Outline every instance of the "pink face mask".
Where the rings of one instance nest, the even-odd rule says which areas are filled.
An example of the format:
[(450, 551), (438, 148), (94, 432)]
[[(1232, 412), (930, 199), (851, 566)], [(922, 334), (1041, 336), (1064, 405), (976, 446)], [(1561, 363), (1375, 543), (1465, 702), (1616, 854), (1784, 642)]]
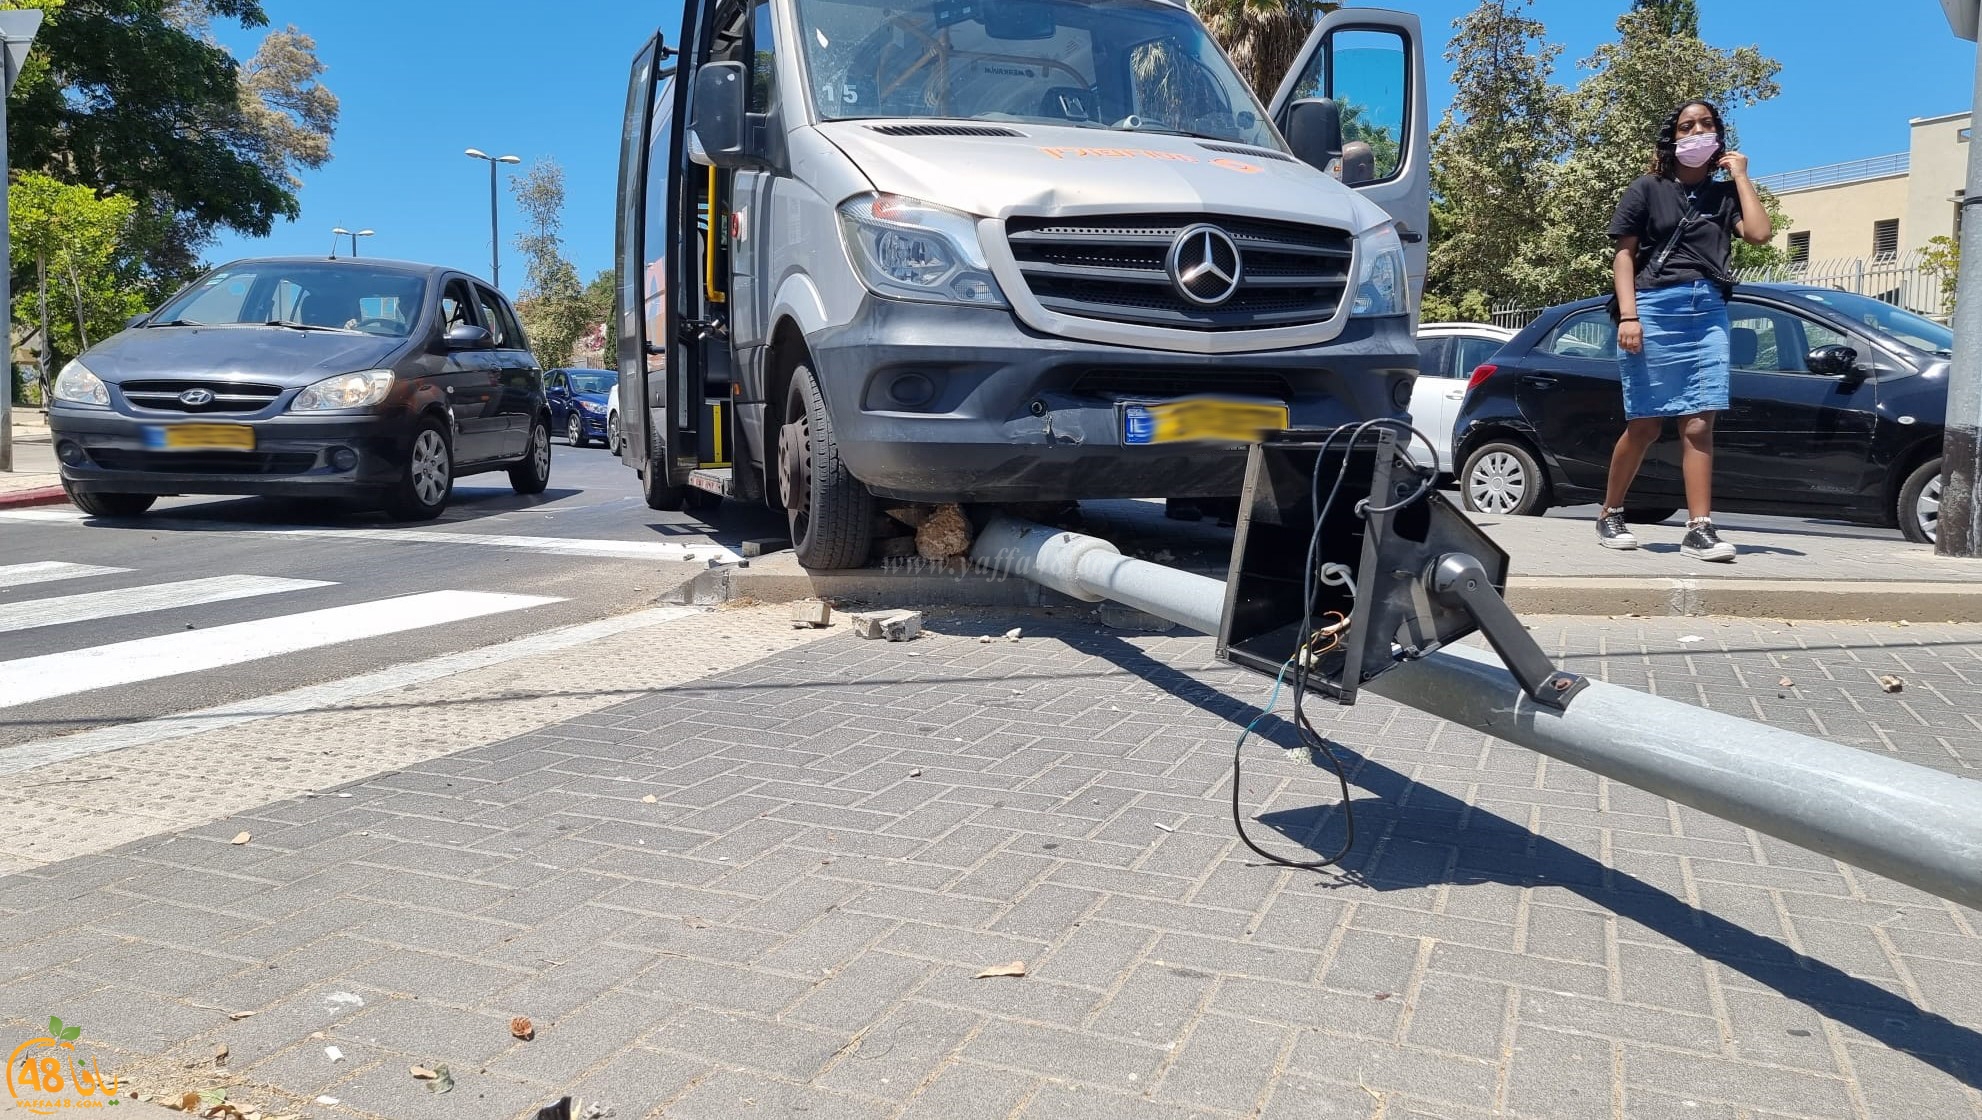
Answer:
[(1690, 168), (1698, 168), (1710, 163), (1720, 146), (1720, 141), (1717, 135), (1710, 133), (1701, 133), (1679, 140), (1675, 146), (1675, 155), (1679, 162)]

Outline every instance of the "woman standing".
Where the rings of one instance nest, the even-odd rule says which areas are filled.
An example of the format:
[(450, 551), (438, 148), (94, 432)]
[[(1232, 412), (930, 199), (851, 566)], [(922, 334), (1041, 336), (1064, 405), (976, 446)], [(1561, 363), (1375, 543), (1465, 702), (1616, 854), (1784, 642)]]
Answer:
[(1730, 328), (1725, 299), (1733, 285), (1730, 263), (1734, 235), (1759, 246), (1772, 237), (1772, 223), (1748, 174), (1747, 156), (1727, 150), (1724, 122), (1715, 106), (1696, 100), (1683, 105), (1662, 127), (1654, 170), (1630, 184), (1621, 199), (1609, 231), (1616, 245), (1613, 274), (1618, 311), (1621, 377), (1627, 425), (1613, 452), (1604, 507), (1597, 522), (1598, 541), (1608, 548), (1635, 549), (1639, 545), (1626, 523), (1622, 504), (1648, 450), (1660, 436), (1666, 418), (1678, 418), (1689, 521), (1681, 552), (1695, 559), (1727, 562), (1735, 559), (1735, 548), (1718, 537), (1711, 520), (1712, 440), (1715, 414), (1729, 407)]

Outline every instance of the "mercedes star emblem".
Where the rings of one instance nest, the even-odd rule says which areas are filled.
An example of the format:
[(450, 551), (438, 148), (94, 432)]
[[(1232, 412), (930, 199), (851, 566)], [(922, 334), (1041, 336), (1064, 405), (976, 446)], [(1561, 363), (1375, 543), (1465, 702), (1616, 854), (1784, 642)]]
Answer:
[(1223, 230), (1213, 225), (1201, 224), (1190, 227), (1178, 235), (1168, 254), (1167, 271), (1176, 288), (1188, 299), (1197, 304), (1208, 307), (1222, 304), (1231, 298), (1240, 286), (1243, 270), (1241, 254), (1232, 237)]
[(212, 391), (202, 388), (195, 388), (184, 391), (177, 397), (181, 403), (189, 407), (202, 407), (212, 403), (215, 399), (215, 395)]

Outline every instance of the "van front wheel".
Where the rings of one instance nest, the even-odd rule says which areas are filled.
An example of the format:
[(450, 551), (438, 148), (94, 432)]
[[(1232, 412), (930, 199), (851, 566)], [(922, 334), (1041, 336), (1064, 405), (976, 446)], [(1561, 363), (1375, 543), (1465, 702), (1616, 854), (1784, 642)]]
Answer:
[(790, 533), (796, 557), (804, 568), (825, 570), (857, 568), (865, 564), (870, 553), (874, 500), (867, 487), (852, 476), (841, 461), (832, 422), (812, 371), (801, 365), (794, 370), (784, 412), (788, 420), (779, 431), (778, 460), (780, 494), (790, 520)]

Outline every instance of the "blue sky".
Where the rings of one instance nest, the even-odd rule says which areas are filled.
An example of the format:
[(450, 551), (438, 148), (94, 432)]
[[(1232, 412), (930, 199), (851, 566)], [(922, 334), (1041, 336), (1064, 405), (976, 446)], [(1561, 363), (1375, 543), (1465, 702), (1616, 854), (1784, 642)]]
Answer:
[[(675, 38), (680, 13), (676, 0), (568, 0), (563, 5), (486, 0), (471, 7), (383, 0), (264, 0), (273, 26), (292, 23), (314, 36), (343, 109), (332, 162), (306, 178), (300, 221), (281, 224), (266, 239), (225, 238), (208, 253), (213, 262), (250, 254), (327, 252), (333, 227), (373, 228), (362, 253), (455, 265), (485, 276), (489, 270), (488, 166), (463, 155), (465, 148), (559, 160), (567, 172), (566, 247), (585, 279), (611, 265), (617, 145), (627, 68), (635, 49), (659, 26)], [(1845, 0), (1701, 0), (1704, 38), (1722, 47), (1757, 43), (1784, 64), (1781, 97), (1735, 116), (1756, 175), (1905, 150), (1908, 119), (1966, 110), (1973, 97), (1975, 47), (1953, 39), (1936, 0), (1888, 0), (1871, 19), (1866, 5)], [(1575, 65), (1608, 37), (1627, 0), (1537, 0), (1533, 12), (1565, 48), (1560, 79), (1572, 80)], [(1437, 55), (1453, 21), (1473, 6), (1471, 0), (1390, 0), (1421, 15)], [(523, 282), (523, 265), (512, 244), (520, 220), (506, 188), (502, 191), (503, 287), (513, 294)], [(1449, 67), (1431, 59), (1434, 121), (1448, 100)], [(222, 34), (245, 57), (258, 36)]]

